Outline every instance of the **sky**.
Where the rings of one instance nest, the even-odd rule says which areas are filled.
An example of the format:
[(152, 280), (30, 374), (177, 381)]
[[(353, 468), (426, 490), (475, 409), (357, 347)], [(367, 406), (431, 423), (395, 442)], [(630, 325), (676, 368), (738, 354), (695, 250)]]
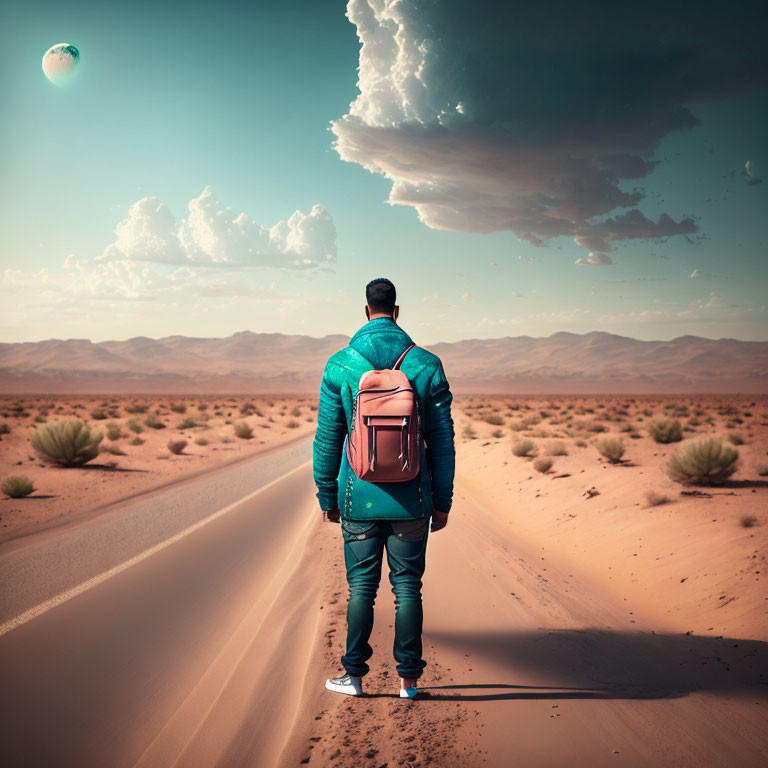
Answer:
[[(768, 341), (768, 265), (765, 227), (768, 211), (768, 61), (765, 51), (768, 15), (760, 3), (679, 0), (636, 7), (599, 0), (579, 5), (558, 0), (472, 4), (455, 0), (383, 0), (186, 3), (1, 2), (0, 34), (6, 62), (0, 73), (3, 119), (0, 123), (0, 342), (85, 338), (95, 341), (174, 335), (221, 337), (239, 331), (352, 335), (364, 322), (365, 284), (385, 276), (397, 285), (400, 323), (418, 343), (598, 330), (652, 341), (685, 335)], [(40, 61), (50, 45), (75, 44), (81, 56), (70, 80), (60, 87), (46, 79)]]

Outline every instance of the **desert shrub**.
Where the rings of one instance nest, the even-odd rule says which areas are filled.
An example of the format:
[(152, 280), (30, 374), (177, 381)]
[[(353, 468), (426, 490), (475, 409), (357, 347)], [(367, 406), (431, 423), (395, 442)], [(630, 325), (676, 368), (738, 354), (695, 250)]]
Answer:
[(122, 432), (120, 426), (114, 423), (109, 423), (106, 427), (106, 435), (108, 440), (113, 441), (122, 438)]
[(234, 424), (234, 429), (235, 433), (238, 438), (247, 439), (251, 439), (253, 436), (253, 430), (251, 426), (245, 421), (241, 421)]
[(709, 485), (723, 482), (735, 472), (737, 468), (738, 450), (722, 445), (720, 438), (711, 438), (690, 443), (682, 447), (670, 456), (666, 464), (667, 473), (674, 481), (686, 484)]
[(151, 414), (144, 420), (144, 424), (149, 427), (155, 429), (161, 429), (166, 427), (165, 423), (154, 415), (155, 414)]
[(103, 433), (92, 434), (90, 428), (85, 422), (74, 420), (54, 422), (36, 427), (30, 439), (31, 446), (43, 457), (53, 462), (67, 467), (82, 465), (95, 458), (99, 452), (99, 444), (103, 438)]
[(175, 403), (170, 406), (170, 410), (176, 413), (183, 414), (187, 411), (187, 406), (183, 403)]
[(477, 433), (471, 423), (467, 423), (464, 428), (462, 434), (464, 438), (470, 439), (474, 439), (477, 437)]
[(585, 429), (589, 432), (597, 433), (606, 431), (606, 426), (597, 422), (590, 422), (585, 425)]
[(125, 412), (132, 414), (141, 414), (147, 412), (147, 405), (138, 403), (134, 403), (125, 406)]
[(596, 446), (601, 455), (608, 459), (612, 463), (618, 463), (623, 455), (625, 451), (624, 443), (621, 437), (605, 437), (597, 441)]
[(554, 456), (567, 455), (567, 448), (563, 442), (557, 442), (550, 445), (547, 450), (547, 455)]
[(300, 424), (299, 422), (293, 419), (292, 419), (287, 422), (286, 427), (289, 428), (297, 428), (301, 425)]
[(129, 419), (126, 424), (127, 428), (137, 434), (139, 434), (144, 431), (143, 425), (136, 419)]
[(502, 426), (505, 422), (503, 417), (497, 414), (492, 413), (487, 415), (483, 417), (483, 420), (489, 424), (495, 426)]
[(209, 439), (203, 436), (198, 436), (194, 441), (197, 445), (201, 446), (205, 446), (209, 444)]
[(95, 409), (91, 411), (91, 418), (95, 420), (105, 420), (107, 417), (107, 413), (102, 409)]
[(734, 445), (743, 445), (745, 443), (743, 436), (739, 433), (734, 432), (729, 435), (728, 440)]
[(168, 450), (172, 453), (177, 455), (181, 454), (188, 443), (187, 439), (170, 438), (167, 444)]
[(0, 435), (7, 434), (11, 433), (11, 429), (10, 425), (5, 422), (1, 422), (0, 425)]
[(495, 429), (492, 433), (492, 437), (498, 439), (502, 438), (504, 434), (503, 430), (499, 429)]
[(585, 447), (587, 446), (587, 442), (583, 439), (579, 439), (574, 442), (574, 444), (578, 447)]
[(255, 403), (248, 401), (240, 406), (240, 411), (241, 415), (246, 416), (253, 415), (256, 409)]
[(528, 439), (521, 439), (512, 444), (512, 453), (516, 456), (523, 457), (532, 455), (535, 449), (535, 445), (533, 441)]
[(760, 476), (768, 476), (768, 465), (764, 464), (763, 464), (756, 467), (757, 474)]
[(190, 429), (194, 428), (198, 426), (198, 424), (194, 418), (186, 418), (179, 424), (178, 429), (182, 430), (185, 429)]
[(648, 431), (653, 440), (659, 443), (667, 443), (676, 442), (682, 440), (682, 432), (681, 423), (676, 419), (665, 419), (661, 418), (648, 423)]
[(36, 423), (44, 423), (46, 422), (46, 418), (41, 414), (37, 414), (34, 419), (35, 424)]
[(545, 473), (551, 468), (553, 464), (553, 460), (548, 457), (541, 457), (533, 460), (533, 466), (538, 472)]
[(0, 491), (7, 496), (11, 498), (21, 498), (30, 494), (35, 490), (32, 480), (26, 476), (22, 475), (16, 475), (5, 478), (0, 485)]
[(295, 417), (299, 417), (301, 414), (301, 409), (298, 407), (294, 407), (291, 411), (291, 415)]
[(145, 444), (145, 440), (141, 438), (137, 435), (130, 442), (130, 444), (136, 446)]
[(648, 489), (645, 493), (645, 498), (647, 506), (657, 506), (669, 502), (670, 498), (665, 494), (656, 491), (652, 489)]
[(741, 516), (740, 522), (741, 526), (748, 528), (753, 527), (758, 523), (757, 517), (753, 515), (746, 514)]

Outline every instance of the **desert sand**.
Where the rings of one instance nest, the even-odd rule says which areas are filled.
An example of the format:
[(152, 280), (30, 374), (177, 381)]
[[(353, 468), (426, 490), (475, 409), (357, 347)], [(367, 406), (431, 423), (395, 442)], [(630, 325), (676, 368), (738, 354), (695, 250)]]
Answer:
[[(326, 522), (321, 546), (332, 553), (332, 562), (322, 565), (325, 591), (314, 657), (324, 660), (303, 682), (307, 694), (294, 736), (286, 746), (281, 765), (364, 766), (606, 766), (760, 766), (768, 761), (768, 599), (765, 587), (768, 414), (765, 398), (503, 398), (469, 397), (454, 400), (457, 443), (457, 492), (448, 528), (431, 536), (424, 585), (426, 670), (420, 683), (431, 698), (407, 703), (395, 698), (399, 686), (391, 654), (394, 608), (385, 565), (379, 594), (370, 673), (364, 680), (369, 697), (354, 699), (322, 690), (323, 678), (336, 673), (344, 646), (346, 591), (340, 535)], [(677, 415), (685, 426), (683, 441), (717, 434), (738, 444), (740, 468), (722, 488), (700, 488), (695, 496), (664, 475), (662, 461), (682, 443), (658, 444), (649, 437), (643, 424), (661, 415)], [(544, 475), (533, 468), (531, 459), (512, 455), (512, 443), (528, 435), (542, 456), (555, 441), (565, 447)], [(627, 448), (621, 464), (603, 460), (593, 443), (605, 434), (623, 434)], [(606, 433), (590, 432), (589, 423), (603, 424)]]
[[(501, 768), (513, 764), (534, 768), (562, 766), (691, 766), (756, 768), (768, 763), (768, 605), (765, 591), (768, 400), (756, 397), (572, 397), (538, 398), (459, 396), (454, 401), (457, 453), (456, 493), (448, 528), (430, 535), (423, 592), (425, 671), (420, 683), (426, 698), (401, 701), (392, 653), (394, 607), (385, 562), (377, 601), (370, 674), (364, 679), (366, 697), (347, 697), (324, 690), (324, 678), (341, 673), (347, 595), (340, 526), (321, 521), (308, 468), (291, 482), (290, 494), (276, 486), (264, 503), (279, 506), (282, 492), (299, 515), (278, 519), (290, 534), (267, 545), (261, 574), (231, 596), (229, 625), (211, 627), (210, 662), (189, 663), (181, 689), (191, 692), (163, 718), (139, 764), (193, 766), (246, 764), (276, 766)], [(687, 487), (672, 481), (662, 469), (669, 455), (694, 440), (717, 435), (739, 450), (738, 470), (718, 487)], [(649, 422), (663, 416), (680, 420), (682, 441), (657, 444), (649, 434)], [(627, 450), (614, 463), (599, 454), (597, 440), (621, 435)], [(512, 448), (525, 437), (535, 444), (528, 456), (515, 455)], [(185, 550), (171, 549), (180, 563)], [(202, 536), (188, 546), (202, 548)]]
[[(0, 493), (0, 546), (37, 532), (87, 518), (114, 503), (234, 462), (248, 459), (287, 442), (315, 434), (317, 398), (308, 397), (195, 396), (160, 397), (156, 396), (132, 397), (0, 397), (0, 430), (5, 423), (10, 431), (0, 435), (0, 480), (12, 475), (25, 475), (34, 482), (36, 491), (27, 497), (12, 499)], [(80, 467), (62, 467), (41, 458), (30, 445), (29, 438), (36, 424), (73, 419), (86, 422), (94, 433), (103, 433), (99, 457)], [(234, 425), (244, 422), (252, 428), (251, 437), (238, 437)], [(172, 452), (168, 446), (172, 440), (187, 440), (180, 454)], [(116, 439), (109, 439), (109, 427), (116, 430)]]

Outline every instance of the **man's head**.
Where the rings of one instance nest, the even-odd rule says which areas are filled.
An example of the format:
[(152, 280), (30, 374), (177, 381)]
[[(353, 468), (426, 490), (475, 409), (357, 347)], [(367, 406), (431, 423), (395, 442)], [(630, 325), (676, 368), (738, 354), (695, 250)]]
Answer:
[(381, 316), (391, 316), (393, 320), (397, 319), (399, 312), (399, 307), (396, 303), (396, 290), (394, 284), (386, 278), (378, 278), (369, 282), (366, 287), (366, 298), (367, 304), (365, 308), (366, 315), (369, 320)]

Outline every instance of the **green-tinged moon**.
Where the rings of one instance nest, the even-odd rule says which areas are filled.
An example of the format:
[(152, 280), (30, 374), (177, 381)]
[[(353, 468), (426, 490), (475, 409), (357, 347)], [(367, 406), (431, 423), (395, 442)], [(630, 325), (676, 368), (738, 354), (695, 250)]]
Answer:
[(42, 68), (45, 75), (53, 84), (60, 86), (66, 84), (72, 77), (78, 63), (80, 56), (79, 50), (74, 45), (66, 43), (59, 43), (48, 49), (44, 55), (42, 61)]

